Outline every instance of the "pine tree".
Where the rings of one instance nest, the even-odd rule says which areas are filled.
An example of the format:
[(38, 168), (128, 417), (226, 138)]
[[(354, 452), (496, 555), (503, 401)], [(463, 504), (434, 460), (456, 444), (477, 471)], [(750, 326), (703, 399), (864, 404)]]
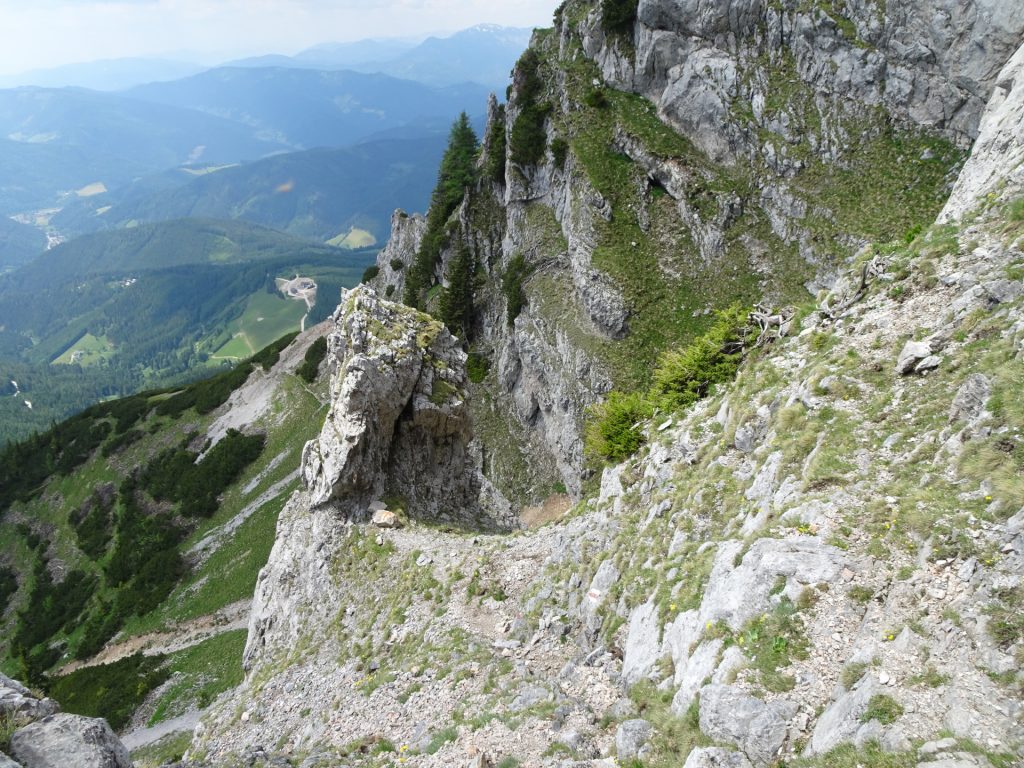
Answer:
[(434, 281), (434, 272), (441, 252), (446, 242), (446, 224), (463, 199), (467, 190), (475, 183), (478, 140), (467, 115), (463, 112), (453, 125), (450, 134), (448, 147), (443, 158), (427, 218), (427, 228), (419, 251), (407, 278), (404, 301), (409, 306), (421, 307), (423, 292), (429, 289)]
[(474, 289), (475, 267), (474, 260), (469, 250), (464, 244), (460, 244), (448, 268), (448, 287), (443, 290), (439, 301), (440, 318), (453, 334), (457, 335), (464, 341), (468, 340), (471, 330), (474, 311)]

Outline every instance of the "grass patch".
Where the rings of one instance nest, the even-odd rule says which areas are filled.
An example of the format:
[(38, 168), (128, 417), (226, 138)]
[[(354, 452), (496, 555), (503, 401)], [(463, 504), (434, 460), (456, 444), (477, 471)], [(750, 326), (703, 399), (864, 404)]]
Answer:
[(221, 693), (239, 685), (243, 679), (242, 658), (247, 635), (247, 630), (235, 630), (217, 636), (167, 657), (167, 666), (173, 675), (173, 683), (159, 701), (148, 725), (153, 725), (183, 714), (191, 708), (205, 709)]
[(55, 678), (50, 683), (48, 694), (60, 702), (64, 711), (86, 716), (105, 718), (114, 730), (119, 730), (127, 724), (134, 712), (150, 692), (164, 682), (170, 674), (169, 670), (161, 667), (161, 659), (137, 654), (111, 664), (84, 668), (67, 675)]
[(893, 698), (885, 694), (876, 694), (870, 698), (868, 707), (859, 720), (865, 723), (875, 720), (884, 725), (889, 725), (896, 721), (904, 712), (903, 707)]

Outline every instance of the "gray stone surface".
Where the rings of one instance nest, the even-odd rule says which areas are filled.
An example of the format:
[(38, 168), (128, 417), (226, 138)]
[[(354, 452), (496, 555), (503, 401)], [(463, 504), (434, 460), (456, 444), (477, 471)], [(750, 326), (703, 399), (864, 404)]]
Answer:
[(751, 763), (742, 752), (731, 751), (716, 747), (709, 748), (697, 748), (691, 751), (685, 763), (682, 768), (751, 768)]
[(853, 741), (862, 727), (861, 717), (867, 709), (870, 698), (878, 692), (878, 683), (870, 673), (864, 677), (854, 689), (842, 695), (827, 708), (818, 719), (807, 747), (807, 754), (823, 754), (844, 742)]
[(622, 671), (623, 682), (628, 686), (635, 684), (651, 673), (660, 655), (661, 649), (661, 628), (659, 624), (657, 606), (653, 597), (645, 603), (634, 609), (630, 616), (628, 631), (625, 644)]
[(0, 768), (23, 768), (20, 764), (16, 762), (8, 756), (1, 752), (0, 753)]
[(126, 749), (104, 720), (66, 714), (55, 714), (21, 729), (14, 734), (11, 741), (11, 753), (24, 768), (132, 768), (132, 762)]
[(59, 710), (58, 704), (50, 698), (39, 699), (27, 688), (19, 682), (0, 674), (0, 714), (13, 714), (34, 720), (42, 718), (55, 713)]
[(615, 737), (616, 753), (619, 760), (631, 759), (639, 756), (643, 747), (648, 743), (653, 732), (653, 727), (650, 722), (642, 719), (633, 719), (621, 723), (617, 729)]
[(700, 728), (705, 735), (716, 741), (734, 744), (742, 750), (755, 766), (765, 766), (773, 762), (786, 739), (788, 722), (796, 712), (796, 706), (790, 702), (779, 700), (768, 703), (742, 692), (739, 688), (727, 685), (709, 685), (700, 690)]
[(1003, 182), (1018, 190), (1024, 183), (1024, 45), (1015, 52), (996, 78), (995, 87), (981, 120), (980, 132), (967, 163), (958, 178), (955, 187), (940, 216), (939, 221), (957, 220), (976, 207), (979, 200), (985, 195), (996, 190)]

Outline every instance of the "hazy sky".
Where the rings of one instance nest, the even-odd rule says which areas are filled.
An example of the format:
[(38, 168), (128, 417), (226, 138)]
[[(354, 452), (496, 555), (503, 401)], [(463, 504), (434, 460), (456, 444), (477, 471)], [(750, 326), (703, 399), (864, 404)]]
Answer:
[(548, 26), (559, 0), (0, 0), (0, 75), (76, 62), (131, 56), (155, 56), (195, 60), (206, 64), (229, 58), (264, 53), (291, 53), (321, 42), (354, 40), (369, 37), (419, 36), (442, 31), (453, 31), (485, 22), (513, 26)]

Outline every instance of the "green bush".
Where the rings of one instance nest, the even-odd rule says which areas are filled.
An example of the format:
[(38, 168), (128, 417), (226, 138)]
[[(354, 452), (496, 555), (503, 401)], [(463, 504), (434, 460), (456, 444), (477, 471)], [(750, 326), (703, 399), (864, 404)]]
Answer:
[(903, 713), (903, 707), (891, 697), (885, 694), (876, 694), (870, 698), (867, 709), (861, 716), (860, 721), (866, 723), (872, 720), (876, 720), (884, 725), (889, 725), (896, 721)]
[(592, 407), (589, 420), (585, 432), (585, 448), (590, 455), (613, 461), (620, 461), (634, 454), (645, 441), (641, 423), (653, 415), (653, 405), (647, 397), (640, 393), (624, 393), (613, 390), (604, 402)]
[(569, 145), (567, 141), (560, 136), (551, 141), (551, 150), (555, 165), (558, 169), (563, 169), (568, 155)]
[(662, 355), (654, 372), (652, 394), (662, 406), (669, 410), (676, 410), (690, 406), (707, 395), (715, 384), (730, 381), (734, 378), (742, 360), (743, 354), (750, 340), (751, 330), (747, 322), (747, 311), (737, 305), (718, 313), (718, 318), (710, 330), (683, 350), (672, 350)]
[(362, 276), (361, 281), (363, 283), (367, 283), (375, 278), (379, 275), (380, 267), (375, 264), (366, 268)]
[(512, 325), (527, 303), (523, 284), (531, 269), (522, 255), (517, 253), (510, 261), (502, 277), (502, 291), (506, 301), (507, 312), (506, 312), (508, 324)]
[(405, 264), (402, 260), (397, 258), (390, 259), (390, 265), (393, 271), (400, 271), (405, 268)]
[(587, 453), (593, 457), (619, 461), (635, 453), (643, 443), (643, 430), (639, 423), (653, 415), (656, 408), (672, 411), (687, 407), (708, 395), (715, 384), (733, 380), (751, 339), (752, 332), (747, 322), (747, 310), (734, 306), (718, 313), (715, 323), (704, 335), (696, 339), (687, 348), (667, 352), (662, 355), (653, 373), (652, 388), (646, 393), (623, 393), (613, 391), (606, 402), (591, 409), (585, 435)]
[(297, 375), (308, 383), (312, 383), (317, 377), (320, 366), (327, 353), (327, 342), (326, 337), (321, 336), (315, 340), (306, 353), (303, 362), (296, 371)]
[(603, 89), (599, 88), (593, 88), (586, 93), (584, 97), (584, 101), (587, 106), (596, 109), (606, 109), (609, 105), (609, 101)]
[(479, 353), (470, 353), (467, 360), (467, 371), (468, 377), (472, 383), (478, 384), (484, 381), (491, 367), (491, 362), (487, 357)]
[(601, 10), (602, 14), (602, 27), (605, 32), (612, 34), (630, 34), (637, 19), (638, 5), (638, 0), (602, 0)]
[(113, 729), (118, 730), (128, 723), (132, 715), (148, 694), (167, 679), (169, 672), (161, 668), (162, 659), (138, 654), (110, 664), (80, 669), (70, 674), (54, 678), (48, 689), (48, 694), (60, 702), (65, 711), (85, 716), (106, 718)]

